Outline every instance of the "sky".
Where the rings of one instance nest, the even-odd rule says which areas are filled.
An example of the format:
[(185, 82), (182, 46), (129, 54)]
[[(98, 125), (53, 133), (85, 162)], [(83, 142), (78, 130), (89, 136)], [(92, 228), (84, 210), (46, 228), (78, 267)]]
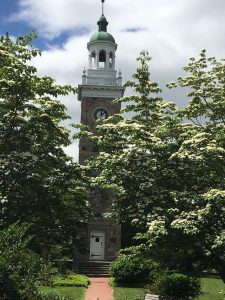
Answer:
[[(114, 37), (118, 46), (116, 57), (116, 70), (121, 69), (124, 82), (131, 78), (137, 67), (136, 59), (141, 50), (148, 50), (153, 59), (150, 65), (151, 78), (159, 83), (163, 90), (164, 99), (175, 102), (181, 106), (187, 104), (186, 91), (166, 89), (165, 84), (170, 81), (174, 81), (178, 76), (183, 74), (182, 68), (187, 64), (190, 57), (197, 57), (202, 49), (206, 49), (209, 56), (225, 57), (225, 0), (137, 0), (105, 0), (104, 13), (109, 23), (108, 30)], [(57, 83), (77, 86), (81, 81), (82, 72), (83, 68), (88, 66), (88, 59), (87, 44), (92, 34), (98, 30), (97, 22), (101, 14), (101, 0), (0, 0), (0, 35), (7, 33), (13, 36), (20, 36), (34, 30), (38, 36), (33, 45), (43, 50), (42, 56), (31, 61), (37, 68), (39, 75), (48, 75), (54, 78)], [(80, 123), (80, 103), (73, 94), (62, 99), (68, 110), (73, 122)], [(77, 141), (65, 150), (71, 156), (76, 160), (78, 155), (78, 143)]]

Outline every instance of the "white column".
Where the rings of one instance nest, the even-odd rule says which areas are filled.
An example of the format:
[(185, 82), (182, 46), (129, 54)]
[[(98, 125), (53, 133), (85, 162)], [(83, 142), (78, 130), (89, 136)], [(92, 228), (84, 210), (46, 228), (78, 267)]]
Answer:
[(113, 53), (112, 62), (112, 69), (115, 70), (115, 53)]
[(109, 67), (109, 60), (110, 52), (106, 52), (106, 69), (110, 68)]
[(90, 54), (89, 57), (89, 68), (92, 69), (92, 54)]
[(96, 51), (96, 68), (99, 69), (99, 51)]

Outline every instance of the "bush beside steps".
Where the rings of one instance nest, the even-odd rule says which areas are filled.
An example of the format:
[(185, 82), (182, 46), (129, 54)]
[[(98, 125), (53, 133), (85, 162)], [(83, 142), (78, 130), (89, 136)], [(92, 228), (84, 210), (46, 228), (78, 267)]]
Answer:
[(111, 276), (114, 278), (114, 285), (128, 285), (133, 283), (137, 284), (138, 283), (152, 283), (158, 273), (158, 269), (159, 265), (151, 259), (144, 258), (138, 255), (134, 254), (126, 255), (120, 254), (116, 260), (112, 263), (110, 271)]
[(87, 287), (89, 284), (89, 280), (87, 276), (78, 274), (66, 274), (68, 275), (64, 275), (54, 276), (53, 279), (53, 286), (72, 287), (70, 286), (79, 287)]

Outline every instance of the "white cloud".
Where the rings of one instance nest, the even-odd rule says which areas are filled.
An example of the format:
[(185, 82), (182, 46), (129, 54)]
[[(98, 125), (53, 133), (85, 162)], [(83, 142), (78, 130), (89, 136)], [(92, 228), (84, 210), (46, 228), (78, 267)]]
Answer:
[[(208, 50), (209, 55), (220, 57), (224, 56), (225, 42), (225, 21), (223, 13), (225, 9), (225, 0), (208, 1), (204, 0), (160, 0), (156, 1), (150, 0), (141, 0), (137, 1), (131, 0), (106, 0), (105, 5), (105, 14), (109, 22), (108, 30), (115, 38), (118, 45), (117, 58), (117, 69), (121, 68), (125, 80), (130, 78), (137, 66), (136, 57), (142, 49), (148, 50), (153, 58), (151, 65), (152, 78), (164, 85), (168, 81), (173, 80), (182, 73), (182, 68), (187, 62), (189, 57), (198, 55), (200, 50), (204, 48)], [(98, 29), (96, 23), (101, 13), (101, 0), (19, 0), (20, 10), (11, 17), (15, 20), (25, 21), (34, 26), (39, 34), (51, 39), (69, 31), (72, 36), (61, 46), (55, 45), (44, 51), (42, 57), (34, 60), (40, 74), (48, 74), (55, 78), (58, 83), (68, 83), (77, 86), (81, 81), (83, 67), (87, 66), (88, 56), (86, 45), (92, 33)], [(80, 104), (73, 95), (63, 99), (74, 121), (79, 122), (80, 116)], [(185, 98), (180, 91), (176, 93), (167, 91), (163, 94), (170, 100), (175, 99), (178, 104), (185, 104)], [(78, 35), (79, 28), (86, 28), (90, 30), (90, 34)], [(135, 32), (127, 32), (126, 30), (136, 28), (145, 29)], [(75, 150), (76, 146), (68, 151), (71, 155)]]

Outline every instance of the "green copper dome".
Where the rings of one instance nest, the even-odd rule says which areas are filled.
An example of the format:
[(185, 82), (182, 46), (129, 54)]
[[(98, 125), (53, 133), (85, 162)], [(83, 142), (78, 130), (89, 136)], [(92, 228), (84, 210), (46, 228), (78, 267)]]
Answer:
[(102, 14), (98, 22), (97, 21), (98, 28), (98, 32), (95, 33), (91, 36), (90, 43), (98, 41), (109, 41), (115, 44), (115, 40), (111, 34), (107, 33), (107, 30), (108, 22), (105, 16), (104, 15), (104, 5), (103, 5), (105, 0), (101, 0), (102, 4)]
[(115, 43), (115, 41), (114, 37), (110, 34), (104, 31), (100, 31), (95, 33), (91, 36), (90, 42), (101, 41), (109, 41)]

